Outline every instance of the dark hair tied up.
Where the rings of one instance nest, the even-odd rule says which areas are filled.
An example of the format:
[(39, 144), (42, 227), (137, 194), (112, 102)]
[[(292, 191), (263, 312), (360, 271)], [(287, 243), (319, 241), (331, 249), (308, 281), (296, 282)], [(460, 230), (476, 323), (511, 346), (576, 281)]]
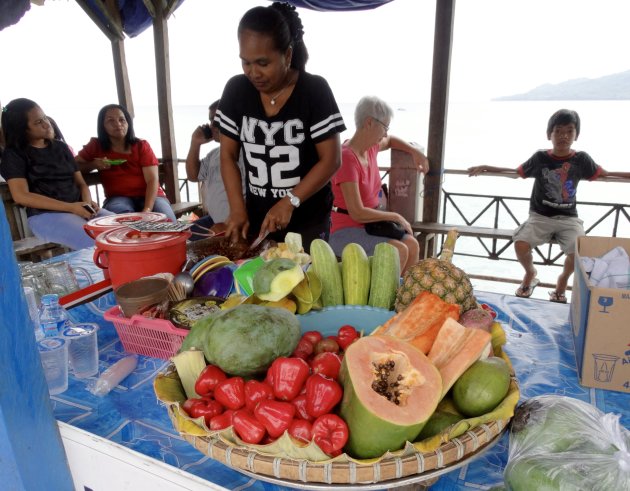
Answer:
[(239, 35), (244, 29), (268, 35), (273, 39), (275, 48), (283, 54), (290, 48), (293, 49), (290, 67), (304, 72), (308, 58), (308, 51), (303, 40), (304, 31), (301, 20), (294, 5), (284, 2), (275, 2), (267, 7), (255, 7), (246, 12), (239, 23), (238, 30)]

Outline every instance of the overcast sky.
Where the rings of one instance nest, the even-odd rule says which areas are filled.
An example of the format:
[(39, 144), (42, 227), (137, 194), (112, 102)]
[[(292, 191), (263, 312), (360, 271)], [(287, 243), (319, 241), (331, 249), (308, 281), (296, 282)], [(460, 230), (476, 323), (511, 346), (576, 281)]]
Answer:
[[(452, 101), (480, 100), (527, 91), (544, 83), (558, 83), (568, 79), (584, 77), (593, 78), (630, 69), (627, 52), (630, 42), (630, 1), (621, 0), (458, 0), (456, 10), (450, 96)], [(391, 102), (423, 102), (429, 100), (435, 0), (395, 0), (385, 6), (366, 12), (323, 13), (299, 9), (305, 28), (305, 40), (311, 56), (307, 69), (328, 79), (339, 102), (354, 102), (365, 94), (376, 94)], [(16, 97), (30, 97), (45, 106), (63, 101), (69, 105), (87, 104), (99, 107), (116, 99), (110, 42), (76, 3), (70, 0), (47, 0), (44, 7), (32, 6), (19, 23), (0, 31), (0, 48), (2, 52), (2, 76), (0, 80), (0, 99), (4, 103)], [(249, 7), (268, 4), (262, 0), (186, 0), (169, 21), (173, 104), (205, 104), (218, 97), (227, 79), (240, 71), (236, 30), (240, 17)], [(126, 54), (135, 105), (155, 105), (156, 101), (152, 28), (125, 42)]]

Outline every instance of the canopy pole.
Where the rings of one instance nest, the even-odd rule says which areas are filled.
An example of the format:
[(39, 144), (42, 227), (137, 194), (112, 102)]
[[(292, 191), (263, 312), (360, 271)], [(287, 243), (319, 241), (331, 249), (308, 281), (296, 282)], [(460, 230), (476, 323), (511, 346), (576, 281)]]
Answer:
[[(449, 80), (455, 5), (455, 0), (436, 0), (432, 78), (428, 143), (427, 156), (430, 162), (430, 171), (425, 177), (422, 221), (438, 222), (442, 190), (441, 185), (444, 172), (444, 156), (447, 121)], [(435, 255), (435, 240), (431, 238), (428, 242), (430, 256)], [(419, 236), (420, 250), (425, 250), (425, 237)]]
[(126, 108), (132, 118), (135, 116), (132, 94), (129, 79), (128, 68), (127, 70), (125, 51), (124, 40), (116, 39), (111, 41), (116, 84), (119, 104)]
[(163, 167), (165, 175), (164, 181), (166, 194), (171, 203), (180, 203), (180, 196), (178, 180), (178, 172), (176, 148), (173, 119), (170, 77), (170, 55), (169, 50), (168, 27), (162, 0), (153, 0), (156, 14), (153, 20), (154, 43), (156, 67), (156, 75), (159, 119), (161, 139), (161, 151)]
[[(3, 375), (0, 391), (0, 475), (3, 483), (1, 488), (19, 491), (36, 490), (69, 490), (74, 488), (69, 466), (57, 423), (55, 419), (48, 389), (35, 340), (34, 327), (31, 321), (23, 291), (7, 220), (0, 219), (0, 255), (4, 258), (0, 266), (0, 357), (0, 371)], [(0, 201), (0, 218), (5, 216), (4, 205)]]

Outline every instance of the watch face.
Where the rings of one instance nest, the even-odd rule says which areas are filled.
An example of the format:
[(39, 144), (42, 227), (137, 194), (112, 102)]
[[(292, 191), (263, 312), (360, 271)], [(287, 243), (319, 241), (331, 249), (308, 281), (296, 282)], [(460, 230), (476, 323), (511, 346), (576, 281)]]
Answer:
[(289, 191), (288, 193), (287, 191), (287, 197), (288, 195), (291, 204), (295, 207), (299, 207), (300, 203), (301, 203), (299, 198), (298, 197), (294, 195)]

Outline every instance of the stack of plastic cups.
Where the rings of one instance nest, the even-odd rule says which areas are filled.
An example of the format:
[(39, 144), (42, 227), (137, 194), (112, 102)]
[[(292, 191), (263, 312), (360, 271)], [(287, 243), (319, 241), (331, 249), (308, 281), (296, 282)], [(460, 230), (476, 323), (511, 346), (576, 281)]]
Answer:
[(43, 332), (40, 325), (39, 313), (38, 304), (35, 292), (33, 288), (29, 286), (26, 286), (23, 288), (27, 303), (30, 317), (34, 331), (36, 340), (37, 341), (41, 340), (44, 336)]

